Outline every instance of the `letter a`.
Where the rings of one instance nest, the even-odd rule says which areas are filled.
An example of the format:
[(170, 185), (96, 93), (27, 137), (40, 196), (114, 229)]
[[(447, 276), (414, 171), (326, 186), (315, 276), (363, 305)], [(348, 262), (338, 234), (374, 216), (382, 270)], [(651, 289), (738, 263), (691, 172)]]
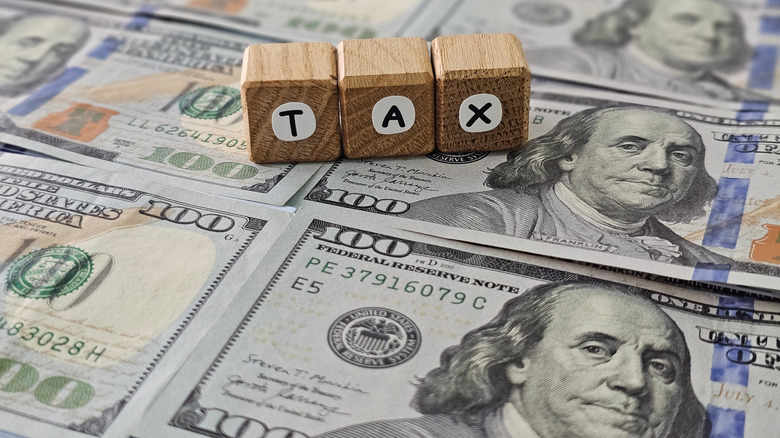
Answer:
[(411, 129), (415, 122), (415, 112), (414, 103), (408, 98), (404, 96), (389, 96), (382, 99), (375, 104), (372, 113), (372, 123), (376, 131), (380, 134), (389, 135), (401, 133)]
[(397, 121), (401, 129), (405, 127), (405, 123), (401, 112), (396, 105), (392, 105), (383, 120), (382, 125), (383, 128), (388, 128), (389, 122), (393, 120)]

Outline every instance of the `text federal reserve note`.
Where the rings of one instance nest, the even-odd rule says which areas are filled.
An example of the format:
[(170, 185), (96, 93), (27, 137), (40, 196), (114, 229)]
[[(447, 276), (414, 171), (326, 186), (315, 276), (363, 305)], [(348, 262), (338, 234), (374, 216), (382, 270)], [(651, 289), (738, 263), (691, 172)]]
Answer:
[[(7, 30), (0, 37), (0, 43), (8, 53), (0, 63), (0, 93), (27, 90), (5, 105), (5, 115), (0, 122), (0, 140), (69, 161), (114, 171), (132, 168), (145, 170), (147, 177), (199, 191), (281, 205), (300, 188), (320, 164), (291, 164), (258, 165), (248, 160), (244, 138), (239, 86), (243, 49), (247, 44), (265, 42), (235, 34), (152, 19), (146, 16), (124, 17), (29, 3), (20, 4), (6, 2), (0, 8)], [(39, 55), (44, 61), (30, 62)], [(42, 41), (33, 46), (28, 41)]]
[(530, 139), (524, 148), (503, 152), (450, 155), (435, 153), (420, 158), (339, 160), (307, 197), (309, 201), (341, 207), (360, 214), (395, 217), (394, 226), (444, 237), (679, 278), (778, 289), (780, 266), (780, 153), (780, 121), (767, 114), (740, 114), (637, 98), (625, 95), (588, 94), (569, 88), (562, 90), (532, 93), (530, 113)]
[(88, 436), (127, 437), (127, 430), (166, 379), (171, 376), (286, 225), (291, 214), (163, 186), (138, 183), (139, 173), (123, 176), (66, 163), (3, 153), (0, 157), (0, 251), (0, 428), (24, 436), (84, 437)]
[(544, 436), (557, 438), (613, 436), (630, 437), (710, 437), (728, 429), (730, 437), (759, 437), (777, 426), (780, 303), (714, 294), (607, 273), (558, 261), (393, 231), (382, 220), (369, 226), (324, 215), (303, 206), (273, 252), (159, 398), (133, 435), (141, 437), (371, 438)]
[(780, 87), (777, 83), (780, 11), (769, 2), (758, 0), (489, 0), (485, 1), (460, 1), (437, 27), (436, 32), (442, 34), (513, 32), (521, 39), (531, 70), (534, 74), (652, 95), (707, 104), (722, 108), (757, 107), (752, 101), (769, 101), (775, 103), (780, 99)]

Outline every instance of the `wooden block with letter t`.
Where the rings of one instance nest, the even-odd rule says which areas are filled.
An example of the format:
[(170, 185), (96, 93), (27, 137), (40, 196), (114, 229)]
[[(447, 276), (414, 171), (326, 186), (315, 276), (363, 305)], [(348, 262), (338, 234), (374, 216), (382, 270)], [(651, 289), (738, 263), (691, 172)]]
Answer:
[(334, 46), (330, 43), (319, 42), (313, 43), (260, 44), (247, 47), (244, 53), (241, 86), (245, 136), (247, 141), (250, 160), (259, 163), (313, 161), (328, 161), (337, 159), (341, 152), (341, 142), (339, 122), (336, 54)]
[(349, 40), (341, 42), (338, 47), (338, 61), (342, 132), (344, 155), (350, 158), (381, 157), (427, 154), (434, 150), (434, 111), (433, 74), (427, 42), (420, 38), (387, 38), (385, 39)]
[(520, 146), (527, 141), (528, 135), (530, 84), (531, 76), (520, 42), (514, 34), (499, 34), (440, 36), (432, 41), (431, 49), (436, 81), (436, 145), (439, 151), (447, 153), (502, 150)]

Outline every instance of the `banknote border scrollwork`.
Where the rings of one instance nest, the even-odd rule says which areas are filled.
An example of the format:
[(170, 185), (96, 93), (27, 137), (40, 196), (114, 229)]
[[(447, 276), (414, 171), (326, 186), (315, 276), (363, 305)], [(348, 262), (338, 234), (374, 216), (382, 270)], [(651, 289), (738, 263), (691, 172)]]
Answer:
[(123, 408), (129, 401), (130, 397), (126, 396), (117, 402), (112, 406), (102, 411), (102, 415), (99, 417), (94, 417), (77, 424), (78, 423), (73, 423), (68, 426), (68, 429), (95, 436), (100, 436), (104, 433), (119, 414)]
[(340, 158), (331, 165), (331, 166), (318, 182), (317, 184), (306, 197), (305, 199), (310, 199), (309, 196), (316, 191), (321, 191), (323, 186), (327, 184), (328, 178), (333, 175), (333, 174), (340, 166), (344, 162), (344, 158)]
[(331, 191), (327, 186), (327, 177), (323, 177), (320, 181), (318, 181), (314, 188), (307, 194), (306, 199), (318, 202), (324, 202), (324, 199), (328, 197)]
[(180, 428), (190, 430), (189, 426), (197, 423), (204, 418), (203, 409), (199, 402), (201, 394), (200, 387), (193, 389), (185, 401), (168, 424)]
[(293, 166), (290, 166), (283, 172), (271, 178), (269, 178), (260, 183), (254, 184), (250, 186), (242, 186), (241, 189), (243, 190), (260, 193), (267, 193), (271, 191), (289, 172)]

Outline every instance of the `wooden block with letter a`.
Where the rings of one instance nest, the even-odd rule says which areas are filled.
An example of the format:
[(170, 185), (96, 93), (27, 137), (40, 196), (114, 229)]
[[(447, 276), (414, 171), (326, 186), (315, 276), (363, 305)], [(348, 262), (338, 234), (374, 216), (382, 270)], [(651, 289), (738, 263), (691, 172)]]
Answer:
[(385, 39), (349, 40), (341, 42), (338, 47), (338, 61), (342, 132), (344, 155), (350, 158), (381, 157), (427, 154), (434, 150), (434, 111), (433, 74), (427, 42), (420, 38), (387, 38)]
[(447, 153), (502, 150), (520, 146), (526, 142), (528, 137), (530, 83), (531, 75), (519, 40), (514, 34), (499, 34), (440, 36), (433, 40), (431, 47), (433, 64), (436, 77), (436, 145), (439, 151)]
[(336, 54), (334, 46), (330, 43), (319, 42), (313, 43), (260, 44), (247, 47), (244, 53), (241, 86), (245, 136), (247, 141), (250, 160), (259, 163), (311, 161), (328, 161), (337, 159), (341, 152), (341, 142), (339, 122)]

